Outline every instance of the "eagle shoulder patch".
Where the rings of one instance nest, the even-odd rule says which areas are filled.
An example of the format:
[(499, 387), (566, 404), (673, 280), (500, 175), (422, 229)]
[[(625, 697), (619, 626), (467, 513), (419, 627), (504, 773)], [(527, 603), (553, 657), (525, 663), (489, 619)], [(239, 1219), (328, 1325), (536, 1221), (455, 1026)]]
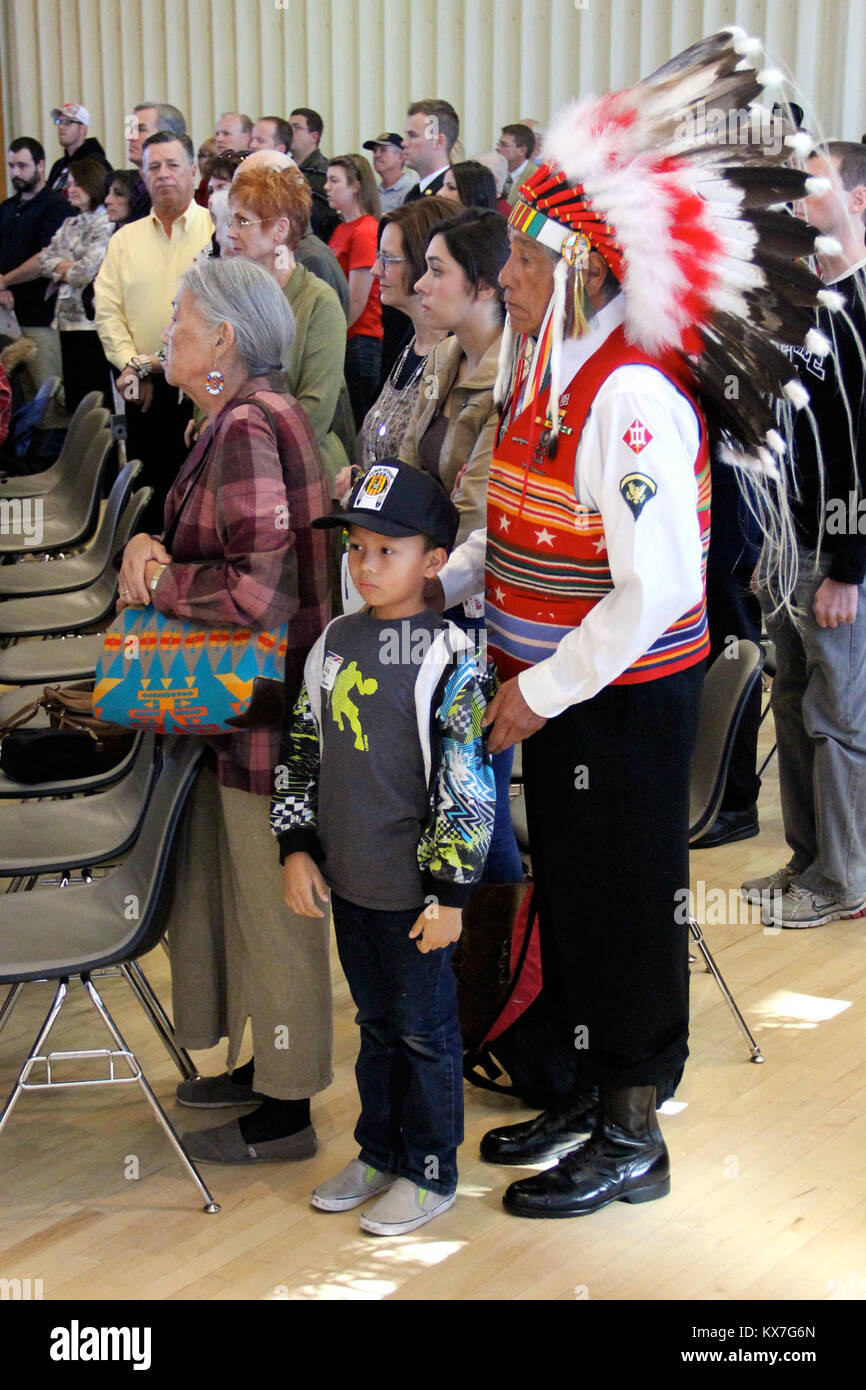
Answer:
[(644, 507), (655, 495), (657, 491), (657, 485), (653, 479), (647, 475), (640, 472), (630, 472), (620, 480), (620, 493), (637, 521)]

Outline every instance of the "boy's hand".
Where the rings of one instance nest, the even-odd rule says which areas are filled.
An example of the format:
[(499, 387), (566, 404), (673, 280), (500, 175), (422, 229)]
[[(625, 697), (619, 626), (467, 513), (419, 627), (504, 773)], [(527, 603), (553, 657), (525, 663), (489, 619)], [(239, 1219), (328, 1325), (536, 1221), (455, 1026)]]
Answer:
[(328, 901), (328, 889), (315, 862), (306, 852), (295, 852), (287, 857), (283, 866), (284, 900), (289, 909), (299, 915), (322, 918), (325, 914), (316, 904), (316, 896), (327, 905)]
[[(434, 905), (425, 909), (418, 917), (409, 934), (410, 939), (417, 939), (418, 949), (423, 953), (446, 947), (459, 939), (462, 931), (462, 909)], [(432, 911), (434, 916), (427, 916)]]

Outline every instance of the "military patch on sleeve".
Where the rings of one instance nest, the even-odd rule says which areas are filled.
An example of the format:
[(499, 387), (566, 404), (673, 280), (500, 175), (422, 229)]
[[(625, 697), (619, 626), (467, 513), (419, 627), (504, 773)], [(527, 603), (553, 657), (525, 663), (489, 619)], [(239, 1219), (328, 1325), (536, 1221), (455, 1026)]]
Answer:
[(647, 475), (639, 472), (633, 472), (624, 476), (620, 482), (620, 493), (637, 521), (647, 502), (656, 494), (657, 486), (654, 480)]

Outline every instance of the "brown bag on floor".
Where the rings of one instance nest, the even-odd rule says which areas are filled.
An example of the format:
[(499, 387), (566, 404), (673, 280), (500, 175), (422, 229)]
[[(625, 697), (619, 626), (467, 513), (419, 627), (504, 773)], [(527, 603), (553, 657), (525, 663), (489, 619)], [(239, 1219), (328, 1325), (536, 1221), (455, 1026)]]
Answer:
[[(92, 712), (93, 681), (83, 681), (64, 686), (46, 686), (41, 697), (25, 706), (0, 725), (0, 768), (10, 779), (27, 784), (36, 784), (49, 781), (81, 779), (108, 771), (122, 761), (129, 751), (135, 738), (135, 731), (95, 718)], [(50, 728), (24, 728), (41, 710), (48, 713)]]

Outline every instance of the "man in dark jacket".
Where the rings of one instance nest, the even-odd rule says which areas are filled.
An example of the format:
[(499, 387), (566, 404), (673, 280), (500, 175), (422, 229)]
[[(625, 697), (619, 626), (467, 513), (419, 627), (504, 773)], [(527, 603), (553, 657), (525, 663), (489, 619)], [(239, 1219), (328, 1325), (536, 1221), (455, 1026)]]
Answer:
[(292, 145), (291, 154), (307, 181), (313, 194), (311, 221), (313, 232), (326, 243), (340, 219), (329, 206), (325, 193), (325, 180), (329, 162), (319, 148), (324, 123), (318, 112), (308, 108), (296, 108), (290, 114), (290, 124), (292, 132)]
[(48, 188), (65, 196), (69, 178), (69, 166), (75, 159), (92, 158), (104, 165), (107, 174), (111, 171), (111, 166), (100, 143), (96, 138), (87, 136), (91, 116), (83, 106), (72, 103), (67, 103), (61, 107), (52, 109), (51, 115), (57, 128), (58, 137), (63, 153), (53, 164), (47, 179)]
[(47, 377), (61, 374), (59, 337), (51, 325), (54, 313), (56, 285), (40, 273), (39, 256), (63, 221), (76, 211), (67, 200), (47, 187), (45, 177), (45, 153), (41, 143), (30, 137), (19, 137), (11, 142), (8, 154), (8, 168), (15, 194), (0, 205), (0, 305), (14, 310), (23, 334), (37, 343), (37, 357), (29, 363), (29, 371), (37, 389)]

